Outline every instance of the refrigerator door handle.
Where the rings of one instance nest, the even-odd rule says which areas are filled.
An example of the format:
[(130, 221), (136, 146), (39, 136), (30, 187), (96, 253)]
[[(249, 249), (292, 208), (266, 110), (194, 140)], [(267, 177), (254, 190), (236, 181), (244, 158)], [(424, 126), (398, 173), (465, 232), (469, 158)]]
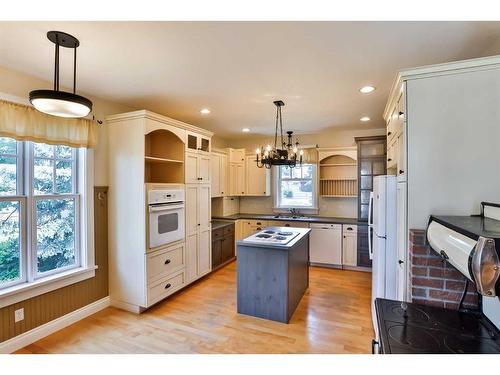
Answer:
[(368, 224), (370, 227), (373, 223), (372, 219), (372, 209), (374, 194), (373, 192), (370, 192), (369, 200), (368, 215)]
[(372, 232), (373, 228), (372, 226), (368, 226), (368, 239), (369, 255), (369, 259), (372, 260), (373, 260), (373, 250), (372, 237), (373, 239)]

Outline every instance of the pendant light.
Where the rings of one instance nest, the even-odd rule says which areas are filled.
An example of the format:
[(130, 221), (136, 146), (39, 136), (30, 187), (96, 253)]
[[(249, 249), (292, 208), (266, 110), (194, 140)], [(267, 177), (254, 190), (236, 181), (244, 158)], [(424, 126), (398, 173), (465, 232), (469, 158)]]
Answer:
[[(78, 118), (87, 116), (92, 110), (92, 102), (88, 99), (82, 96), (76, 94), (76, 50), (79, 45), (78, 39), (73, 36), (63, 32), (57, 31), (48, 31), (47, 38), (55, 44), (54, 90), (35, 90), (30, 92), (29, 96), (29, 100), (38, 111), (54, 116), (70, 118)], [(73, 82), (73, 92), (59, 91), (59, 47), (71, 48), (74, 49)]]
[[(302, 164), (303, 150), (299, 150), (299, 142), (297, 141), (293, 142), (293, 131), (287, 131), (287, 142), (284, 141), (282, 125), (282, 117), (281, 108), (286, 104), (281, 100), (272, 102), (277, 107), (274, 143), (274, 148), (271, 148), (271, 145), (267, 145), (266, 148), (260, 147), (256, 149), (256, 159), (257, 167), (260, 168), (264, 167), (270, 169), (273, 165), (280, 166), (286, 166), (292, 168), (296, 167), (297, 163)], [(278, 124), (280, 129), (280, 147), (278, 147)]]

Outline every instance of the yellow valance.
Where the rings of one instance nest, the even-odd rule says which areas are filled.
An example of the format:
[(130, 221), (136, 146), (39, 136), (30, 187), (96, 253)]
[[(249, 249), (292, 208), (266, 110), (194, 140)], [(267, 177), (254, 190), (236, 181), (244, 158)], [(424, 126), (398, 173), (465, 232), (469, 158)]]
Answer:
[(32, 107), (2, 100), (0, 100), (0, 136), (9, 137), (16, 139), (20, 141), (27, 140), (41, 143), (65, 145), (72, 147), (79, 147), (92, 148), (97, 145), (97, 125), (94, 121), (87, 119), (77, 119), (57, 117), (41, 113)]
[(305, 164), (317, 164), (318, 162), (318, 152), (316, 148), (306, 148), (301, 150), (303, 150), (302, 162)]

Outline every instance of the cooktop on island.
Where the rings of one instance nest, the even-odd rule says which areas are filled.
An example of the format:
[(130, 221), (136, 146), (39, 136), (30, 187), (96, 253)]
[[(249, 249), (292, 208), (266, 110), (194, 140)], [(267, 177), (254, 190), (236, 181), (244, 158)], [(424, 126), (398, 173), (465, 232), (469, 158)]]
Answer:
[(447, 353), (454, 354), (500, 354), (500, 332), (482, 313), (457, 311), (436, 307), (383, 299), (376, 299), (375, 304), (377, 312), (380, 346), (380, 352), (387, 354), (434, 354), (443, 354)]
[(243, 238), (243, 242), (250, 244), (251, 243), (268, 243), (284, 245), (288, 244), (291, 240), (298, 236), (302, 231), (293, 228), (287, 227), (268, 227), (244, 239)]

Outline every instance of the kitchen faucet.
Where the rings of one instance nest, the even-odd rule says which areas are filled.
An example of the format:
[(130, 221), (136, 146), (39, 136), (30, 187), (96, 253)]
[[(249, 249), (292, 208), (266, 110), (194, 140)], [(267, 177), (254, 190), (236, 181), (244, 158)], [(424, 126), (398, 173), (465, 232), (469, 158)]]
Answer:
[(292, 209), (289, 209), (290, 214), (294, 216), (299, 216), (300, 214), (299, 210), (294, 208), (290, 208)]

